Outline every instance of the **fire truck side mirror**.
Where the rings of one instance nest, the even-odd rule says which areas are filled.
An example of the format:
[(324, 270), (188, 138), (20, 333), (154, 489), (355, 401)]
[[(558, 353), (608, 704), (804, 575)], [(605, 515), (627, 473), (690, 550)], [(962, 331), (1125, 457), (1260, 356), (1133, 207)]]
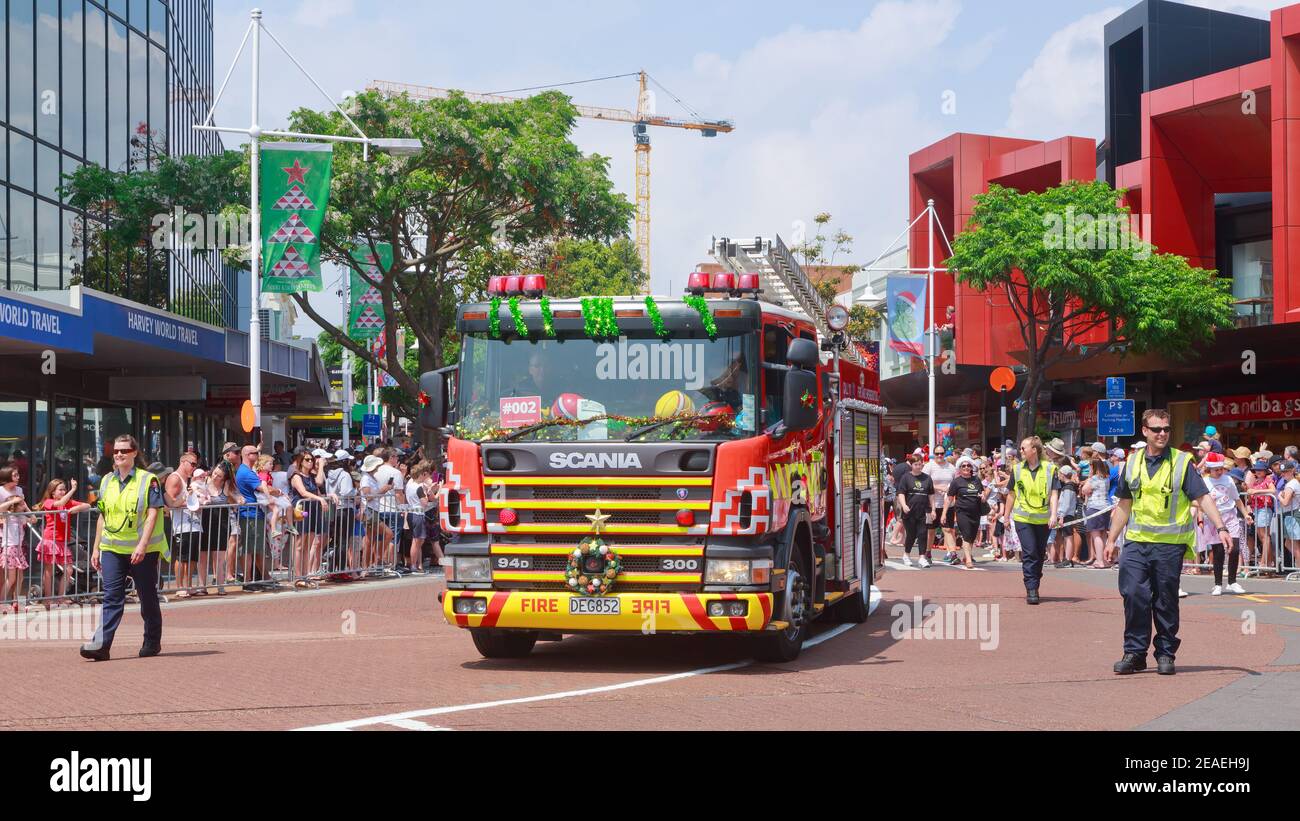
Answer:
[(818, 418), (818, 387), (816, 374), (812, 371), (794, 367), (785, 374), (785, 381), (783, 401), (783, 423), (788, 430), (795, 431), (809, 430), (816, 425)]
[(815, 371), (821, 362), (817, 344), (810, 339), (799, 338), (791, 341), (787, 354), (787, 361), (791, 366), (811, 371)]
[(419, 384), (422, 395), (427, 398), (427, 403), (422, 408), (420, 414), (420, 423), (425, 429), (436, 430), (445, 427), (448, 422), (448, 386), (454, 367), (428, 372), (421, 375)]

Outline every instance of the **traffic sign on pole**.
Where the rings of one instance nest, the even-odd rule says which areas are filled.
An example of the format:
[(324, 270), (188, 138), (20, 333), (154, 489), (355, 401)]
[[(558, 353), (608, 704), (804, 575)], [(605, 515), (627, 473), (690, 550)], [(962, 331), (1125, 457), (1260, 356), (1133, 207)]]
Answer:
[(1098, 402), (1097, 415), (1098, 435), (1120, 437), (1134, 435), (1135, 413), (1135, 400), (1127, 399), (1112, 400), (1108, 399)]
[(381, 435), (382, 420), (380, 414), (365, 414), (363, 421), (363, 435), (369, 437), (376, 437)]
[(1111, 400), (1121, 400), (1126, 398), (1126, 377), (1111, 377), (1106, 379), (1106, 399)]

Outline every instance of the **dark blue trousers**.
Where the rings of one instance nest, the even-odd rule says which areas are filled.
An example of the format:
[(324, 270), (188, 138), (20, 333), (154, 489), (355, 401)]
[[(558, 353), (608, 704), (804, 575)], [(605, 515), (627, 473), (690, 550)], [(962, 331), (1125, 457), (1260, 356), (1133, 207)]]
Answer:
[(161, 611), (157, 589), (160, 553), (150, 552), (139, 565), (131, 565), (130, 556), (105, 551), (100, 554), (102, 588), (104, 592), (102, 623), (91, 644), (92, 647), (110, 649), (124, 612), (126, 577), (131, 576), (139, 600), (144, 624), (144, 644), (160, 644), (162, 629)]
[(1119, 586), (1123, 600), (1125, 617), (1124, 652), (1137, 654), (1145, 657), (1152, 642), (1152, 627), (1154, 621), (1155, 631), (1154, 645), (1156, 657), (1175, 657), (1181, 641), (1177, 638), (1179, 626), (1179, 582), (1186, 546), (1179, 544), (1151, 543), (1127, 541), (1123, 547), (1118, 568)]
[(1048, 540), (1049, 529), (1046, 524), (1035, 524), (1013, 521), (1021, 547), (1022, 567), (1025, 588), (1027, 592), (1039, 590)]

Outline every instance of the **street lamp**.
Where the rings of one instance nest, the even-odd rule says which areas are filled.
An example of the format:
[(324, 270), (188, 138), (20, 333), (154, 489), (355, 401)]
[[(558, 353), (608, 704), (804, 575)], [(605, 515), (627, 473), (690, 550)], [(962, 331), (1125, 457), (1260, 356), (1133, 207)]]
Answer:
[[(260, 326), (261, 276), (260, 161), (260, 143), (262, 137), (297, 138), (359, 144), (363, 146), (363, 157), (368, 160), (370, 147), (399, 156), (418, 154), (424, 146), (420, 140), (409, 138), (369, 138), (359, 127), (268, 29), (262, 26), (262, 10), (253, 8), (249, 26), (203, 124), (194, 126), (195, 130), (246, 135), (250, 140), (250, 191), (251, 225), (250, 280), (251, 298), (249, 342), (250, 398), (253, 411), (253, 442), (260, 445), (261, 413), (261, 353)], [(346, 120), (357, 136), (324, 135), (280, 130), (263, 129), (260, 124), (260, 58), (262, 33), (266, 33), (289, 59)], [(251, 62), (252, 66), (251, 123), (247, 128), (218, 127), (211, 124), (216, 109), (250, 36), (252, 40)], [(344, 304), (343, 313), (346, 324), (347, 308)]]

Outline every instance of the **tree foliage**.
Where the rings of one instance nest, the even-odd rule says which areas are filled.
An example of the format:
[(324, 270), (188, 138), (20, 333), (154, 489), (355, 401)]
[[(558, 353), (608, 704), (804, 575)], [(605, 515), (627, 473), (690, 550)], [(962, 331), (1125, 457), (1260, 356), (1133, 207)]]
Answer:
[[(457, 93), (446, 99), (423, 101), (368, 92), (352, 99), (349, 113), (366, 135), (416, 137), (424, 144), (419, 154), (405, 158), (373, 153), (367, 163), (358, 148), (341, 144), (336, 150), (330, 208), (322, 239), (322, 258), (348, 266), (355, 242), (391, 242), (395, 260), (377, 284), (386, 316), (401, 316), (419, 345), (419, 372), (439, 367), (458, 305), (482, 298), (489, 275), (517, 272), (518, 250), (565, 238), (610, 241), (625, 234), (634, 209), (609, 181), (607, 158), (582, 154), (570, 139), (577, 112), (565, 96), (553, 91), (508, 104), (474, 103)], [(300, 109), (290, 117), (291, 130), (334, 135), (355, 134), (340, 114)], [(418, 381), (397, 362), (396, 324), (386, 325), (388, 362), (375, 363), (394, 375), (410, 398), (418, 395)], [(325, 322), (302, 295), (294, 296), (303, 311), (364, 361), (371, 358), (368, 350)]]
[[(1020, 436), (1027, 435), (1035, 418), (1037, 394), (1048, 370), (1058, 363), (1085, 359), (1106, 351), (1154, 352), (1173, 358), (1186, 357), (1197, 345), (1210, 341), (1215, 331), (1232, 323), (1231, 284), (1212, 271), (1193, 267), (1181, 256), (1161, 253), (1129, 231), (1129, 209), (1119, 201), (1122, 194), (1103, 182), (1070, 182), (1043, 192), (1021, 192), (995, 185), (977, 197), (969, 227), (953, 241), (953, 255), (946, 264), (959, 281), (981, 291), (1004, 293), (1017, 320), (1026, 355), (1028, 372), (1020, 418)], [(1108, 345), (1084, 344), (1099, 330), (1108, 331)], [(984, 333), (986, 329), (958, 329), (958, 333)]]

